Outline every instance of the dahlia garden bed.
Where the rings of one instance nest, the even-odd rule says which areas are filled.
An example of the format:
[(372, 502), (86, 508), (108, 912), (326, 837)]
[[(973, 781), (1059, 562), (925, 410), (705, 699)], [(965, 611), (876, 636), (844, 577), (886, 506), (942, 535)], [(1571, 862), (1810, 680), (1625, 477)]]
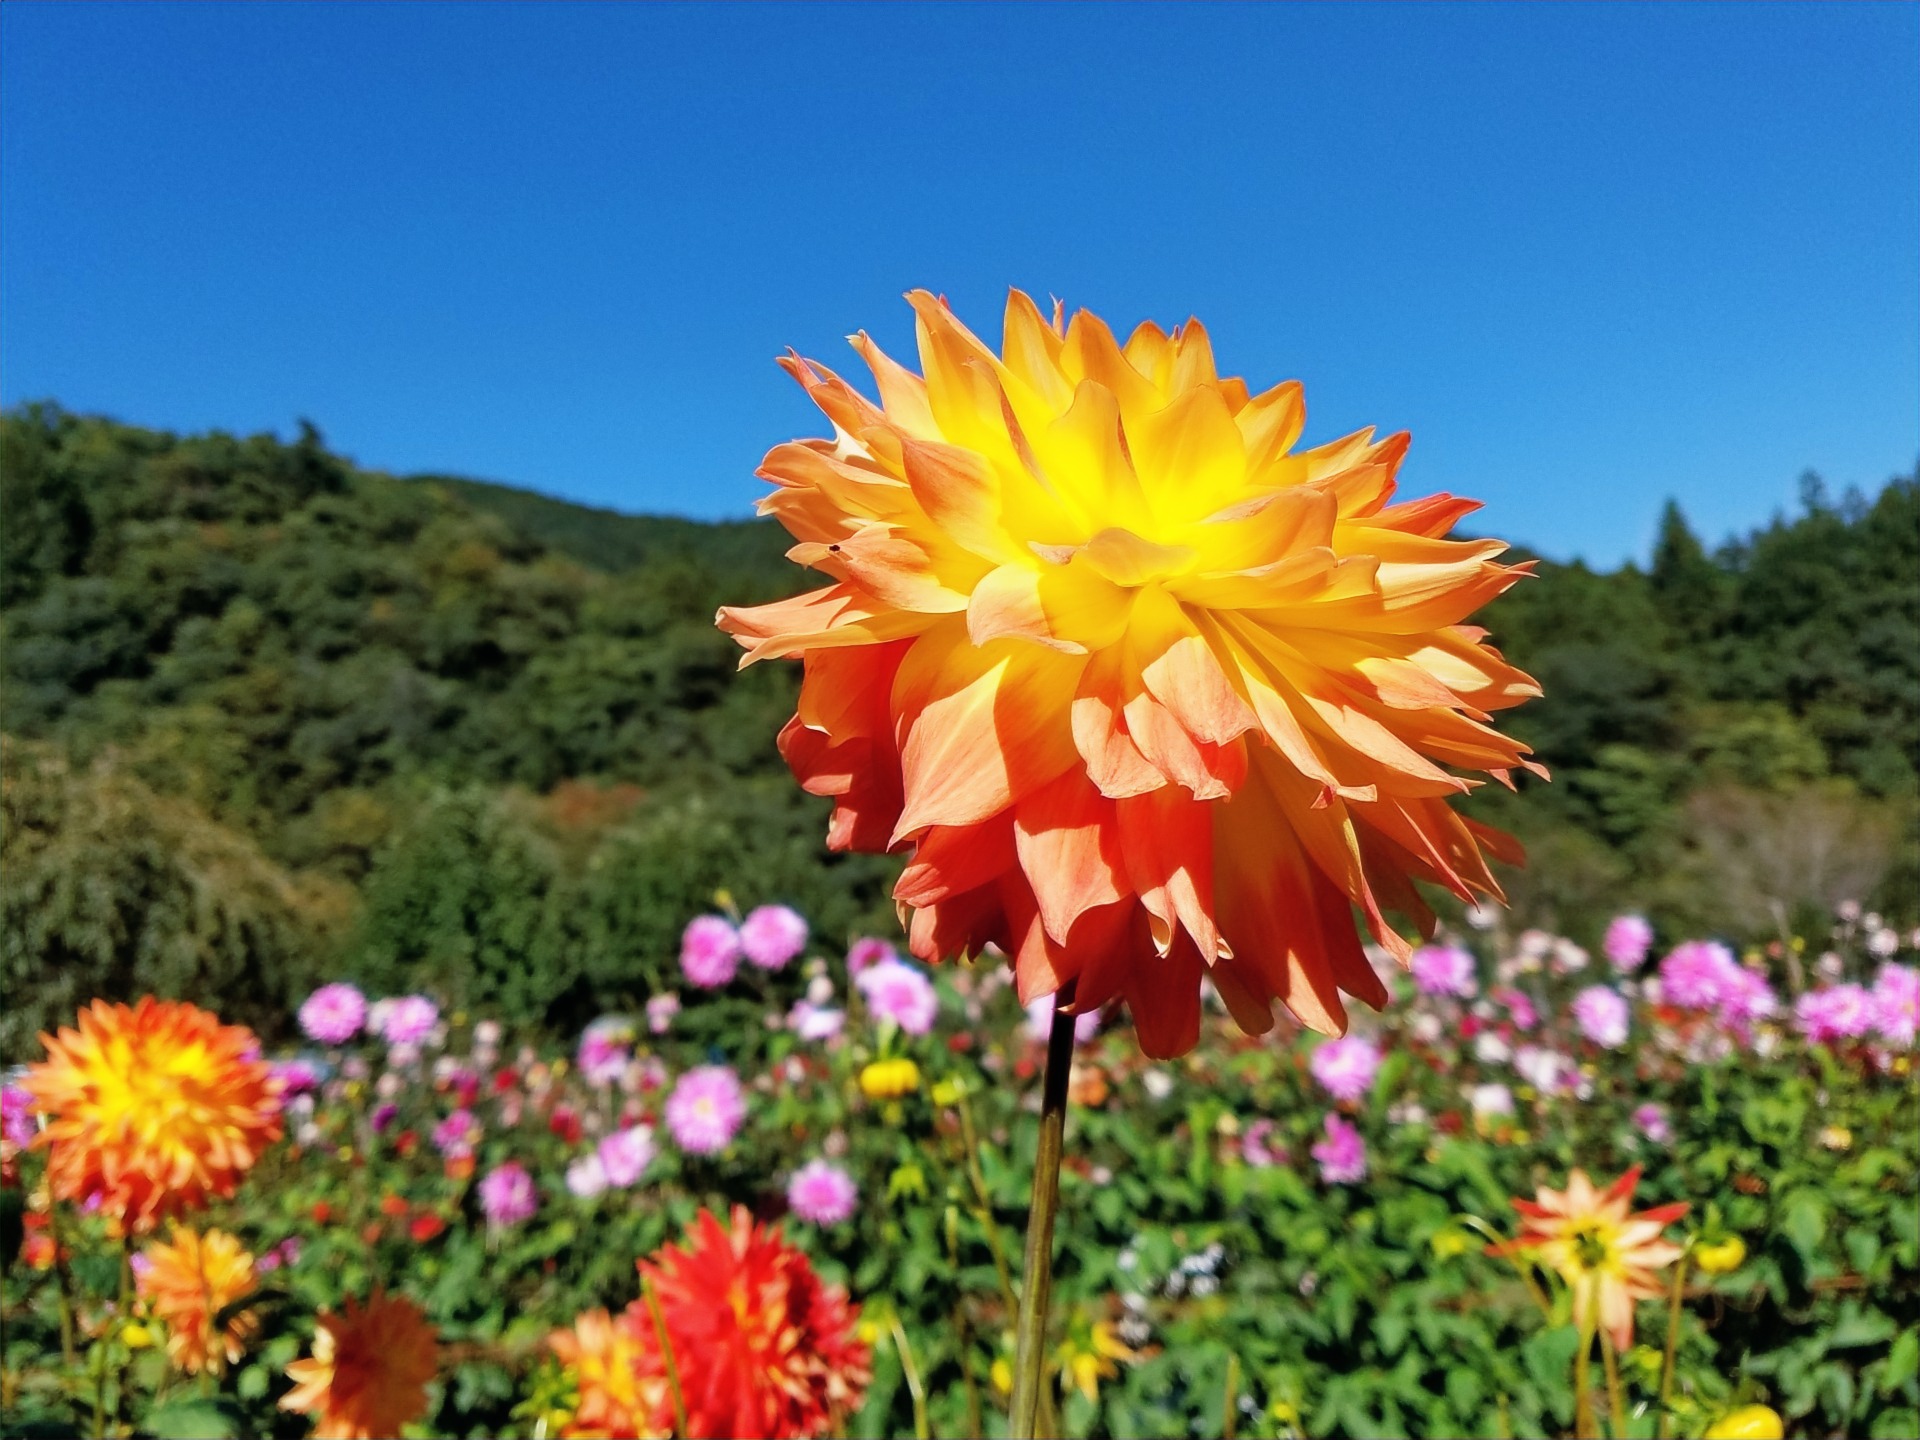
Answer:
[[(1048, 1007), (1022, 1008), (998, 963), (924, 970), (876, 939), (823, 950), (790, 910), (690, 923), (680, 992), (641, 997), (561, 1050), (425, 995), (370, 998), (342, 981), (302, 1007), (305, 1047), (276, 1054), (190, 1005), (92, 1006), (6, 1089), (5, 1434), (200, 1435), (1002, 1435)], [(1912, 1061), (1917, 990), (1912, 938), (1857, 919), (1820, 945), (1738, 956), (1708, 940), (1659, 945), (1629, 916), (1594, 958), (1560, 937), (1487, 928), (1418, 952), (1390, 1007), (1338, 1040), (1290, 1031), (1251, 1040), (1210, 1004), (1202, 1043), (1177, 1062), (1145, 1060), (1122, 1008), (1080, 1019), (1073, 1067), (1043, 1414), (1059, 1435), (1755, 1434), (1910, 1435), (1920, 1431), (1920, 1110)]]

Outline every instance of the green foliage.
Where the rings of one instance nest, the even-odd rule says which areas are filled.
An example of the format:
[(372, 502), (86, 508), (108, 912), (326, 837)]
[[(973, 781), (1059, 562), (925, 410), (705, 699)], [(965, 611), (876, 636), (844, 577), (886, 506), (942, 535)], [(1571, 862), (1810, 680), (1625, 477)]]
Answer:
[[(777, 598), (809, 583), (772, 524), (623, 516), (471, 480), (390, 478), (347, 465), (306, 425), (298, 438), (169, 435), (31, 405), (0, 416), (0, 730), (36, 744), (9, 752), (10, 778), (48, 765), (87, 775), (99, 758), (305, 885), (330, 877), (359, 923), (311, 925), (262, 952), (260, 993), (282, 994), (313, 963), (345, 965), (370, 978), (433, 973), (450, 989), (520, 1019), (562, 1024), (647, 991), (673, 956), (676, 923), (723, 885), (801, 904), (834, 934), (881, 921), (894, 860), (825, 856), (823, 802), (796, 795), (773, 744), (796, 695), (796, 666), (736, 668), (737, 648), (711, 624), (715, 607)], [(1871, 504), (1806, 488), (1804, 513), (1709, 555), (1670, 506), (1649, 573), (1546, 564), (1484, 616), (1508, 656), (1540, 677), (1546, 693), (1502, 722), (1535, 745), (1556, 779), (1473, 796), (1476, 812), (1519, 833), (1537, 862), (1507, 879), (1520, 917), (1592, 940), (1615, 908), (1642, 904), (1663, 929), (1775, 935), (1810, 908), (1853, 897), (1910, 924), (1920, 878), (1920, 482), (1896, 479)], [(69, 953), (106, 954), (102, 939), (59, 941), (51, 920), (8, 936), (9, 984), (50, 995), (74, 995)], [(110, 853), (118, 836), (58, 810), (82, 792), (48, 779), (38, 826)], [(580, 790), (641, 792), (617, 820), (573, 829), (551, 806)], [(183, 910), (158, 906), (144, 924), (148, 951), (194, 952), (198, 931), (160, 938)], [(37, 905), (11, 862), (0, 877), (9, 916)], [(131, 875), (123, 856), (73, 853), (84, 874)], [(141, 984), (185, 985), (190, 969), (148, 966)], [(22, 1057), (25, 1027), (0, 1029), (0, 1055)]]

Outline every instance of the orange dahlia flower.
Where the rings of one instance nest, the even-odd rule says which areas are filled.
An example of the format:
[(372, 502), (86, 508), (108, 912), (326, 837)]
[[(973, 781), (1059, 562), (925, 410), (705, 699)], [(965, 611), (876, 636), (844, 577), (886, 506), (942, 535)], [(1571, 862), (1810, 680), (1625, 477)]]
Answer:
[(141, 1252), (145, 1263), (138, 1268), (137, 1293), (166, 1328), (168, 1357), (177, 1368), (192, 1375), (209, 1369), (216, 1372), (240, 1359), (259, 1324), (257, 1315), (245, 1310), (231, 1318), (217, 1334), (212, 1327), (221, 1310), (257, 1289), (255, 1259), (234, 1235), (212, 1228), (202, 1234), (188, 1227), (176, 1226), (168, 1243), (152, 1242)]
[(240, 1178), (281, 1133), (280, 1094), (251, 1031), (184, 1002), (160, 1001), (148, 996), (132, 1007), (97, 1000), (79, 1013), (78, 1027), (40, 1038), (49, 1058), (30, 1068), (24, 1084), (49, 1122), (33, 1142), (49, 1151), (48, 1178), (56, 1198), (97, 1204), (121, 1231), (149, 1232), (160, 1219), (232, 1194)]
[(1430, 933), (1434, 917), (1412, 882), (1424, 879), (1465, 898), (1500, 894), (1484, 855), (1518, 860), (1512, 840), (1449, 809), (1481, 771), (1505, 781), (1530, 752), (1488, 726), (1489, 714), (1540, 692), (1464, 621), (1529, 568), (1496, 564), (1502, 543), (1443, 538), (1476, 503), (1444, 495), (1390, 504), (1408, 437), (1362, 433), (1301, 451), (1302, 389), (1292, 381), (1253, 396), (1243, 380), (1218, 376), (1207, 333), (1196, 320), (1170, 335), (1146, 323), (1124, 345), (1086, 311), (1065, 326), (1013, 291), (997, 356), (929, 293), (912, 293), (924, 377), (905, 370), (860, 333), (852, 343), (875, 375), (878, 405), (821, 365), (791, 355), (781, 362), (832, 422), (833, 438), (777, 445), (759, 471), (779, 488), (759, 503), (799, 540), (788, 555), (834, 583), (786, 601), (718, 614), (752, 660), (800, 657), (806, 669), (797, 713), (780, 734), (781, 751), (807, 791), (835, 798), (831, 848), (912, 851), (896, 890), (916, 955), (931, 960), (996, 944), (1011, 957), (1023, 1001), (1073, 982), (1079, 1011), (1124, 997), (1148, 1054), (1177, 1055), (1196, 1042), (1203, 975), (1250, 1033), (1270, 1029), (1275, 998), (1316, 1030), (1344, 1029), (1343, 991), (1379, 1006), (1386, 991), (1363, 955), (1351, 918), (1356, 906), (1376, 940), (1405, 963), (1411, 947), (1383, 918), (1393, 908)]
[(368, 1440), (399, 1435), (401, 1427), (422, 1417), (427, 1405), (425, 1387), (437, 1368), (436, 1332), (413, 1301), (376, 1290), (364, 1307), (349, 1296), (341, 1313), (321, 1313), (310, 1359), (290, 1363), (286, 1372), (296, 1387), (280, 1401), (281, 1408), (309, 1413), (315, 1418), (314, 1440)]
[[(654, 1285), (678, 1371), (686, 1411), (688, 1440), (720, 1440), (724, 1437), (821, 1437), (841, 1424), (860, 1403), (871, 1377), (869, 1349), (854, 1335), (858, 1314), (842, 1289), (822, 1284), (803, 1252), (785, 1243), (777, 1229), (755, 1225), (745, 1207), (735, 1207), (725, 1228), (707, 1209), (695, 1219), (686, 1248), (667, 1246), (637, 1267)], [(637, 1310), (632, 1328), (646, 1350), (639, 1373), (655, 1383), (666, 1373), (649, 1317)], [(664, 1433), (672, 1423), (671, 1394), (660, 1384), (651, 1419), (655, 1431)]]
[(1636, 1165), (1603, 1192), (1596, 1191), (1584, 1171), (1574, 1168), (1563, 1193), (1540, 1187), (1533, 1202), (1517, 1199), (1512, 1202), (1522, 1218), (1521, 1232), (1514, 1241), (1494, 1248), (1496, 1253), (1530, 1259), (1561, 1277), (1571, 1290), (1575, 1325), (1585, 1334), (1595, 1323), (1604, 1328), (1617, 1350), (1625, 1350), (1632, 1341), (1635, 1302), (1662, 1293), (1654, 1273), (1681, 1257), (1684, 1248), (1661, 1238), (1664, 1227), (1685, 1215), (1691, 1207), (1682, 1201), (1631, 1214), (1629, 1208), (1642, 1169)]
[[(651, 1424), (665, 1402), (671, 1416), (671, 1399), (662, 1367), (648, 1358), (654, 1346), (649, 1317), (636, 1305), (614, 1317), (602, 1308), (579, 1314), (573, 1327), (552, 1332), (548, 1345), (572, 1374), (580, 1395), (571, 1421), (562, 1433), (567, 1436), (603, 1437), (607, 1440), (636, 1440), (662, 1433)], [(652, 1373), (643, 1380), (641, 1371), (644, 1364)]]

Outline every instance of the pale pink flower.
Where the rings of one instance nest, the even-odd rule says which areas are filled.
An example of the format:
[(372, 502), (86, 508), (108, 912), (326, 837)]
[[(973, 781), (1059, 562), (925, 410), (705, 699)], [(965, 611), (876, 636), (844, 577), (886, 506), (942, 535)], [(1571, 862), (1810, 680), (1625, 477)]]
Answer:
[(656, 1154), (652, 1127), (645, 1125), (637, 1125), (615, 1131), (602, 1139), (596, 1151), (608, 1185), (625, 1189), (637, 1182)]
[(431, 1142), (442, 1155), (451, 1158), (461, 1158), (471, 1154), (481, 1132), (480, 1124), (469, 1110), (462, 1108), (452, 1112), (435, 1127), (431, 1134)]
[(1590, 1041), (1605, 1048), (1618, 1048), (1625, 1044), (1629, 1033), (1630, 1009), (1625, 998), (1608, 986), (1594, 985), (1581, 990), (1572, 1003), (1571, 1012), (1582, 1034)]
[(703, 989), (714, 989), (728, 984), (737, 972), (741, 951), (740, 937), (732, 924), (722, 916), (704, 915), (691, 920), (683, 932), (680, 961), (683, 973), (691, 984)]
[(1249, 1124), (1243, 1133), (1241, 1141), (1241, 1155), (1245, 1164), (1257, 1168), (1265, 1168), (1283, 1162), (1285, 1158), (1284, 1147), (1269, 1146), (1268, 1141), (1276, 1127), (1271, 1119), (1262, 1117)]
[(524, 1222), (536, 1213), (538, 1202), (536, 1189), (532, 1176), (520, 1163), (509, 1161), (491, 1170), (479, 1184), (478, 1193), (481, 1208), (490, 1226), (502, 1228)]
[(666, 1122), (679, 1148), (691, 1154), (708, 1155), (726, 1150), (743, 1123), (746, 1109), (744, 1092), (735, 1073), (726, 1066), (710, 1065), (692, 1068), (679, 1079), (664, 1105)]
[(1511, 1090), (1506, 1085), (1498, 1083), (1482, 1083), (1469, 1088), (1468, 1095), (1469, 1105), (1476, 1115), (1487, 1115), (1512, 1116), (1515, 1111), (1515, 1103)]
[(1411, 959), (1411, 973), (1416, 986), (1421, 993), (1434, 996), (1472, 997), (1477, 991), (1476, 964), (1471, 953), (1460, 947), (1429, 945), (1415, 949)]
[(1800, 995), (1795, 1007), (1796, 1023), (1809, 1042), (1832, 1045), (1835, 1041), (1861, 1038), (1874, 1028), (1876, 1009), (1873, 994), (1860, 985), (1847, 983)]
[(1692, 940), (1677, 945), (1660, 964), (1662, 996), (1666, 1003), (1682, 1008), (1704, 1010), (1717, 1008), (1725, 995), (1729, 982), (1740, 967), (1732, 952), (1719, 942)]
[(431, 1038), (439, 1021), (439, 1008), (430, 998), (419, 995), (394, 998), (385, 1013), (382, 1036), (390, 1045), (398, 1047), (416, 1047)]
[(872, 937), (862, 937), (854, 941), (847, 954), (846, 963), (850, 975), (856, 975), (878, 964), (898, 958), (895, 948), (884, 940)]
[(932, 1029), (938, 1014), (938, 996), (932, 982), (916, 967), (896, 958), (880, 961), (861, 971), (854, 979), (870, 1011), (877, 1020), (890, 1020), (908, 1035), (924, 1035)]
[(808, 940), (809, 928), (806, 920), (795, 910), (783, 905), (763, 905), (748, 913), (738, 932), (740, 946), (751, 963), (765, 970), (780, 970), (803, 951)]
[(608, 1177), (604, 1166), (597, 1152), (590, 1152), (577, 1159), (568, 1166), (565, 1173), (565, 1182), (569, 1191), (579, 1198), (590, 1199), (604, 1192), (608, 1187)]
[(1537, 1010), (1529, 997), (1523, 992), (1511, 986), (1502, 986), (1489, 992), (1489, 997), (1505, 1008), (1513, 1025), (1522, 1032), (1532, 1030), (1538, 1022)]
[(611, 1085), (622, 1076), (631, 1059), (632, 1024), (625, 1017), (613, 1016), (594, 1021), (582, 1035), (576, 1058), (583, 1078), (591, 1085), (601, 1088)]
[(1624, 973), (1630, 973), (1639, 969), (1644, 963), (1653, 941), (1653, 929), (1645, 917), (1635, 914), (1624, 914), (1614, 918), (1607, 927), (1603, 942), (1603, 951), (1614, 968)]
[(1323, 1182), (1329, 1184), (1353, 1184), (1365, 1178), (1367, 1171), (1367, 1153), (1365, 1144), (1357, 1128), (1338, 1114), (1330, 1113), (1324, 1119), (1325, 1139), (1311, 1147), (1311, 1155), (1319, 1165)]
[(1672, 1140), (1672, 1131), (1667, 1112), (1663, 1106), (1646, 1102), (1633, 1111), (1633, 1122), (1647, 1140), (1658, 1145), (1665, 1145)]
[(839, 1034), (844, 1024), (845, 1012), (838, 1008), (816, 1004), (803, 998), (793, 1006), (787, 1017), (787, 1027), (801, 1039), (815, 1042), (830, 1039)]
[(1719, 1020), (1723, 1025), (1744, 1032), (1753, 1021), (1771, 1016), (1779, 1011), (1779, 1003), (1764, 975), (1757, 971), (1737, 964), (1726, 978), (1717, 1010)]
[(367, 1003), (361, 991), (349, 983), (336, 982), (321, 987), (312, 993), (299, 1009), (298, 1018), (303, 1031), (312, 1039), (326, 1045), (343, 1045), (359, 1033), (367, 1017)]
[(1309, 1069), (1316, 1081), (1338, 1100), (1349, 1102), (1356, 1101), (1371, 1089), (1381, 1062), (1381, 1053), (1373, 1043), (1359, 1036), (1349, 1035), (1325, 1041), (1316, 1048), (1309, 1062)]
[(793, 1213), (802, 1219), (818, 1225), (836, 1225), (850, 1218), (855, 1212), (858, 1194), (857, 1185), (844, 1170), (823, 1159), (815, 1159), (792, 1175), (787, 1190), (788, 1204)]
[(1872, 991), (1875, 1029), (1888, 1044), (1901, 1049), (1913, 1048), (1920, 1025), (1920, 968), (1888, 962), (1880, 967)]
[(681, 1012), (681, 1002), (676, 994), (669, 992), (653, 995), (646, 1003), (645, 1009), (650, 1033), (657, 1036), (667, 1034), (674, 1018)]

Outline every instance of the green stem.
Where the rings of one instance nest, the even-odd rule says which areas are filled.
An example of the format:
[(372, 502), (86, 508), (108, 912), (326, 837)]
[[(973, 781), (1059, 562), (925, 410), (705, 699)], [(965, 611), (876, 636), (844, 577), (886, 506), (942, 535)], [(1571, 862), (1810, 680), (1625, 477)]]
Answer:
[(1575, 1357), (1574, 1387), (1575, 1391), (1575, 1440), (1597, 1440), (1597, 1430), (1593, 1414), (1590, 1381), (1590, 1360), (1594, 1336), (1592, 1328), (1582, 1328), (1580, 1332), (1580, 1344)]
[(1054, 1227), (1059, 1195), (1059, 1175), (1076, 1018), (1069, 1010), (1073, 986), (1071, 981), (1057, 994), (1048, 1043), (1039, 1133), (1037, 1141), (1016, 1333), (1016, 1351), (1009, 1434), (1016, 1437), (1038, 1436), (1046, 1374), (1046, 1342)]
[(903, 1373), (911, 1396), (916, 1440), (930, 1440), (930, 1431), (927, 1413), (925, 1391), (903, 1325), (896, 1311), (889, 1316), (892, 1338), (901, 1361)]
[(1611, 1430), (1615, 1440), (1623, 1440), (1626, 1435), (1626, 1413), (1623, 1393), (1620, 1380), (1615, 1349), (1608, 1331), (1603, 1326), (1599, 1332), (1602, 1352), (1605, 1381), (1608, 1393)]
[(1237, 1417), (1237, 1394), (1240, 1377), (1240, 1364), (1237, 1353), (1230, 1352), (1228, 1358), (1221, 1424), (1222, 1440), (1234, 1440)]
[(1655, 1440), (1665, 1440), (1668, 1424), (1670, 1399), (1676, 1365), (1677, 1343), (1684, 1296), (1684, 1288), (1688, 1257), (1684, 1254), (1676, 1263), (1670, 1292), (1668, 1323), (1665, 1340), (1655, 1435)]
[(659, 1303), (650, 1277), (643, 1272), (641, 1278), (643, 1295), (661, 1350), (676, 1424), (673, 1433), (675, 1440), (685, 1440), (688, 1430), (685, 1403), (675, 1357)]
[(59, 1217), (59, 1201), (51, 1200), (48, 1208), (49, 1232), (52, 1242), (60, 1324), (63, 1361), (66, 1367), (72, 1367), (76, 1361), (75, 1325), (71, 1274), (67, 1261)]
[(976, 1200), (974, 1214), (981, 1226), (994, 1263), (1002, 1297), (1011, 1313), (1018, 1310), (1018, 1302), (1012, 1285), (1010, 1268), (1002, 1243), (998, 1224), (993, 1215), (991, 1198), (979, 1160), (979, 1140), (971, 1108), (969, 1091), (963, 1087), (959, 1099), (958, 1108), (962, 1124), (962, 1136), (965, 1149), (965, 1166)]

